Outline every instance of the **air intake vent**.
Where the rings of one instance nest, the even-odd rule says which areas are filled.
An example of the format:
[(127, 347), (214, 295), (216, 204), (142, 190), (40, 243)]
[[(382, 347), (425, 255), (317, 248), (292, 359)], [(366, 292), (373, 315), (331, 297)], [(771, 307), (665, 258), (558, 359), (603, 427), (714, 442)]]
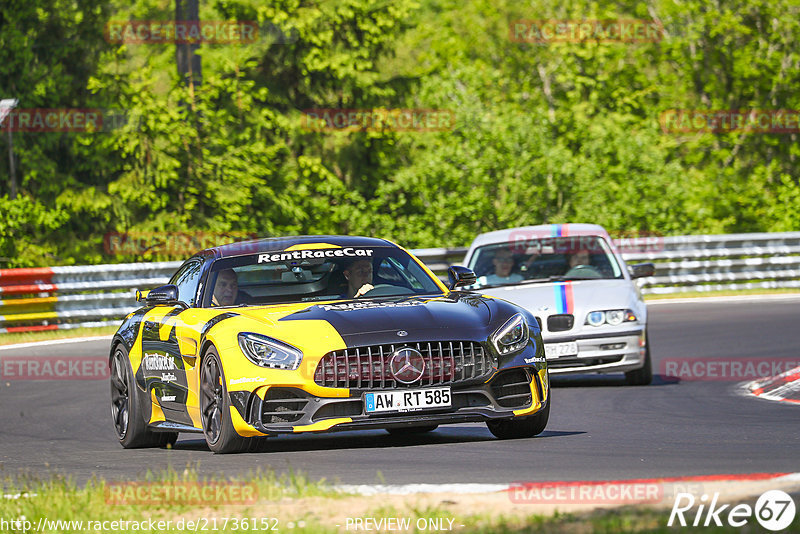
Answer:
[(299, 420), (304, 414), (304, 409), (309, 401), (295, 390), (287, 388), (270, 388), (267, 392), (266, 396), (262, 404), (262, 411), (261, 416), (263, 424), (270, 424), (291, 423)]
[(531, 390), (530, 388), (531, 376), (526, 369), (513, 369), (498, 373), (491, 383), (492, 392), (498, 405), (505, 408), (528, 407), (532, 402)]
[(551, 315), (547, 320), (548, 331), (553, 332), (567, 331), (573, 328), (574, 324), (574, 316), (570, 314), (563, 314), (559, 315)]

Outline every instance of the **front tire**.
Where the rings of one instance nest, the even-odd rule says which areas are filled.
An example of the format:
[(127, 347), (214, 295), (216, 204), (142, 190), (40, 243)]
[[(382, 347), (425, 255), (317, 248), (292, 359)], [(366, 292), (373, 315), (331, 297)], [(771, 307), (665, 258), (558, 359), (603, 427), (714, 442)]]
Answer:
[(111, 363), (111, 414), (116, 434), (121, 445), (125, 448), (158, 447), (171, 446), (177, 441), (178, 433), (172, 432), (154, 432), (148, 429), (147, 424), (140, 412), (140, 393), (136, 385), (127, 350), (120, 342), (115, 348)]
[(230, 415), (230, 402), (223, 370), (220, 358), (216, 350), (212, 347), (206, 353), (201, 364), (200, 387), (200, 407), (203, 432), (209, 449), (215, 453), (221, 454), (239, 452), (247, 450), (254, 451), (260, 449), (261, 441), (242, 437), (236, 433)]
[(527, 417), (487, 422), (487, 426), (490, 432), (496, 437), (500, 439), (514, 439), (531, 438), (543, 432), (549, 420), (550, 404), (550, 400), (548, 399), (547, 405), (536, 414)]

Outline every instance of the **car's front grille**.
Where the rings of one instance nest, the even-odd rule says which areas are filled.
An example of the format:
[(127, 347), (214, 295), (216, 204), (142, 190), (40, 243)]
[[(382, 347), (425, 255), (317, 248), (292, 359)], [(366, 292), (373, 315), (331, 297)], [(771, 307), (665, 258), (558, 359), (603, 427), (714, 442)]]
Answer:
[[(487, 353), (479, 343), (468, 341), (443, 341), (436, 342), (402, 343), (351, 348), (326, 354), (320, 361), (315, 372), (315, 381), (319, 386), (351, 388), (378, 388), (415, 387), (442, 384), (455, 384), (467, 381), (486, 379), (496, 370), (497, 364), (493, 357)], [(404, 384), (395, 380), (390, 367), (390, 362), (394, 353), (403, 348), (412, 348), (420, 352), (425, 363), (422, 376), (410, 384)]]
[(493, 394), (498, 405), (505, 408), (511, 408), (529, 406), (532, 401), (531, 390), (530, 386), (531, 380), (531, 376), (526, 369), (517, 368), (498, 373), (494, 379), (490, 383)]
[(565, 331), (573, 328), (574, 324), (574, 316), (571, 314), (562, 314), (558, 315), (553, 315), (547, 318), (548, 331), (553, 332)]

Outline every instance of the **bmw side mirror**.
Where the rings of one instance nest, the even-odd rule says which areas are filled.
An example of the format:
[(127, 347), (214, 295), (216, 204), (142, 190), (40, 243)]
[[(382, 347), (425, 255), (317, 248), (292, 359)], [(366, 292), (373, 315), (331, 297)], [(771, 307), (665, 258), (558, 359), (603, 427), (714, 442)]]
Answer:
[(145, 297), (145, 303), (150, 306), (167, 305), (174, 305), (179, 304), (188, 308), (188, 305), (178, 300), (178, 289), (176, 285), (172, 284), (169, 284), (150, 290)]
[(653, 263), (641, 263), (641, 264), (628, 265), (630, 275), (633, 279), (653, 276), (655, 273), (655, 267)]
[(458, 287), (469, 286), (475, 284), (477, 281), (477, 276), (472, 270), (462, 266), (453, 265), (448, 269), (449, 289), (453, 290)]

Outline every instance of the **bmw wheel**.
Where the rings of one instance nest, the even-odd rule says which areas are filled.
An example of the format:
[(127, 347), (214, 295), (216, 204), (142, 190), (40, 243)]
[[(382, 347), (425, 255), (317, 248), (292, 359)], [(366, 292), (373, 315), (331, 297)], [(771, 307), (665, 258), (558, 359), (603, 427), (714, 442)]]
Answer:
[(644, 365), (639, 369), (625, 373), (626, 384), (637, 386), (647, 385), (651, 383), (653, 378), (652, 364), (651, 360), (649, 339), (645, 336), (647, 341)]

